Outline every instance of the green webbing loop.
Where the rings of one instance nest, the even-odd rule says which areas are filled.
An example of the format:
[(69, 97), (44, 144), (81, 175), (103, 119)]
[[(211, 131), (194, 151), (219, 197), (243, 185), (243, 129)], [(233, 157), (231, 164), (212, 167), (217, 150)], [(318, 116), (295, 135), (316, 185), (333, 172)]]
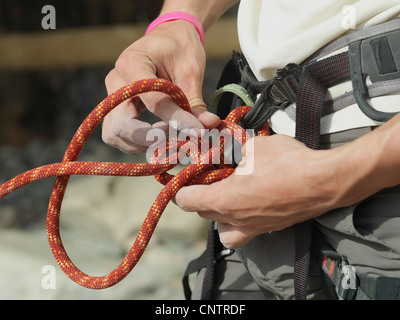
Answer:
[(244, 105), (253, 107), (254, 103), (249, 93), (241, 86), (237, 84), (229, 84), (215, 91), (208, 101), (208, 107), (209, 111), (214, 112), (217, 110), (219, 101), (224, 93), (232, 93), (238, 96), (244, 103)]

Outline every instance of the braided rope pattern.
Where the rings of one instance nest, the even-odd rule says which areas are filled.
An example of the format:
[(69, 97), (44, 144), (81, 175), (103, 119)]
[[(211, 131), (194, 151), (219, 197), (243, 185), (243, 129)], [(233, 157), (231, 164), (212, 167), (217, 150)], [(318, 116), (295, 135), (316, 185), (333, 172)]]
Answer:
[[(183, 186), (197, 184), (209, 184), (226, 178), (234, 172), (232, 166), (222, 163), (215, 168), (213, 164), (216, 157), (222, 157), (224, 148), (224, 142), (221, 138), (204, 154), (188, 154), (195, 161), (173, 177), (167, 172), (176, 166), (175, 162), (171, 161), (175, 155), (168, 155), (171, 146), (176, 146), (178, 151), (183, 147), (188, 150), (187, 145), (194, 142), (169, 139), (164, 162), (150, 161), (146, 163), (79, 162), (78, 157), (84, 145), (94, 130), (102, 121), (108, 113), (121, 103), (143, 93), (150, 92), (161, 92), (170, 96), (174, 102), (187, 112), (191, 112), (188, 100), (180, 89), (168, 81), (159, 79), (146, 79), (131, 84), (122, 88), (109, 96), (94, 109), (79, 127), (66, 151), (62, 162), (44, 166), (28, 171), (14, 178), (0, 186), (0, 199), (16, 190), (30, 183), (50, 177), (56, 177), (49, 203), (47, 217), (47, 234), (49, 244), (56, 261), (65, 274), (72, 280), (81, 286), (91, 289), (104, 289), (113, 286), (126, 277), (135, 266), (144, 252), (161, 217), (164, 210), (170, 201)], [(76, 267), (69, 257), (63, 245), (60, 233), (60, 217), (62, 201), (71, 175), (133, 176), (154, 176), (164, 187), (156, 198), (151, 207), (132, 247), (120, 265), (107, 275), (99, 277), (93, 277), (86, 274)], [(242, 145), (250, 138), (243, 129), (237, 124), (250, 110), (248, 105), (235, 110), (219, 125), (218, 130), (235, 137)], [(257, 133), (261, 135), (269, 135), (269, 127), (265, 124)], [(238, 135), (238, 130), (243, 133)]]

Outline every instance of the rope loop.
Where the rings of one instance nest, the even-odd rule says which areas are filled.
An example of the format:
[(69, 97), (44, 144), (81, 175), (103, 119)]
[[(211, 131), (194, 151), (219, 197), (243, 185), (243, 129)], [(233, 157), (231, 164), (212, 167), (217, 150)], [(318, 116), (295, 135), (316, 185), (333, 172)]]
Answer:
[[(49, 202), (47, 216), (47, 234), (49, 244), (56, 261), (65, 274), (72, 280), (81, 286), (91, 289), (103, 289), (111, 287), (123, 280), (135, 266), (142, 256), (165, 209), (170, 201), (183, 186), (194, 184), (210, 184), (228, 177), (234, 172), (232, 165), (227, 164), (224, 157), (225, 143), (224, 136), (232, 137), (242, 145), (251, 137), (237, 124), (248, 113), (251, 107), (246, 106), (235, 109), (226, 119), (222, 120), (217, 130), (221, 135), (212, 144), (208, 136), (196, 139), (168, 139), (165, 150), (157, 149), (148, 163), (119, 163), (97, 162), (81, 162), (77, 160), (84, 145), (94, 130), (103, 120), (108, 113), (123, 102), (143, 93), (150, 92), (160, 92), (169, 95), (174, 102), (187, 112), (191, 112), (189, 103), (183, 92), (175, 85), (168, 81), (160, 79), (146, 79), (135, 82), (120, 89), (103, 100), (87, 117), (76, 132), (66, 151), (62, 162), (44, 166), (28, 171), (14, 178), (0, 186), (0, 199), (26, 185), (45, 178), (56, 177)], [(61, 207), (69, 179), (71, 175), (133, 176), (153, 176), (164, 186), (152, 205), (149, 211), (133, 245), (119, 266), (107, 275), (99, 277), (89, 276), (76, 267), (69, 257), (63, 245), (60, 233), (60, 221)], [(191, 159), (191, 163), (176, 175), (171, 175), (167, 172), (178, 164), (177, 158), (182, 152)], [(269, 127), (265, 124), (257, 133), (261, 135), (269, 135)]]

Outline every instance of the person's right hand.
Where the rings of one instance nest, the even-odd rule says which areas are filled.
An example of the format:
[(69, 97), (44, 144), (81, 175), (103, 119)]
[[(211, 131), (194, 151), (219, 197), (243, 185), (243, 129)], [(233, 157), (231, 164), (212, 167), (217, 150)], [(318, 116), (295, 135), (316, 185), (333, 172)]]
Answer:
[[(146, 35), (134, 43), (123, 52), (117, 61), (115, 67), (106, 78), (106, 86), (109, 94), (132, 82), (148, 78), (162, 78), (172, 82), (182, 89), (189, 101), (193, 114), (188, 113), (175, 104), (167, 95), (160, 93), (146, 93), (120, 105), (107, 115), (103, 123), (103, 141), (107, 144), (117, 148), (128, 154), (135, 154), (145, 152), (155, 141), (146, 141), (146, 134), (153, 128), (158, 128), (168, 132), (168, 122), (176, 123), (176, 130), (189, 129), (195, 129), (214, 128), (219, 124), (220, 120), (217, 116), (207, 111), (202, 95), (202, 88), (206, 59), (204, 49), (197, 31), (191, 23), (180, 20), (159, 25)], [(139, 120), (139, 116), (146, 108), (161, 119), (162, 121), (152, 125)]]

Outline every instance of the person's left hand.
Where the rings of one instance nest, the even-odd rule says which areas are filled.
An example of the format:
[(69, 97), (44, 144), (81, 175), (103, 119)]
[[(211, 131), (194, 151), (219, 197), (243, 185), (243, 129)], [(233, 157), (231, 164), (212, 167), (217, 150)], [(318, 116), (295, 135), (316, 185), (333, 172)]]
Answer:
[(248, 174), (238, 174), (238, 170), (228, 178), (210, 185), (197, 185), (182, 188), (175, 197), (175, 203), (185, 211), (190, 212), (197, 212), (201, 217), (217, 222), (218, 229), (221, 241), (227, 248), (237, 248), (242, 246), (258, 235), (272, 231), (278, 231), (323, 214), (333, 207), (335, 202), (337, 177), (335, 181), (326, 180), (329, 175), (335, 173), (326, 169), (334, 169), (330, 161), (329, 151), (316, 151), (309, 149), (303, 144), (290, 137), (282, 135), (276, 135), (269, 137), (257, 137), (243, 147), (243, 159), (239, 167), (248, 171), (250, 165), (255, 164)]

